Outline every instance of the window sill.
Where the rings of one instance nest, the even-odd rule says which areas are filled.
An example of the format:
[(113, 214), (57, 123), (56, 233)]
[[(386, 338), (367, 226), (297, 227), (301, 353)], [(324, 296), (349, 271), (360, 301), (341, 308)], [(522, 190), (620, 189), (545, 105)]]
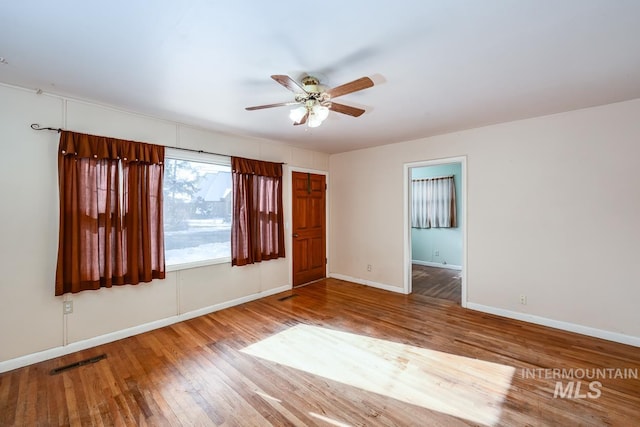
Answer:
[(196, 268), (220, 264), (231, 263), (231, 257), (222, 258), (209, 260), (198, 261), (180, 264), (166, 265), (166, 272), (177, 271)]

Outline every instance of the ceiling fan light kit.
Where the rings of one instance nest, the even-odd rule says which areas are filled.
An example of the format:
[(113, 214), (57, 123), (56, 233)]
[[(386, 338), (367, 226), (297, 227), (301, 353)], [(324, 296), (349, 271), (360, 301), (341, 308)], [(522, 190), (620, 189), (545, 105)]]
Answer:
[(302, 124), (304, 116), (307, 116), (306, 122), (309, 127), (318, 127), (328, 116), (330, 111), (328, 107), (319, 103), (316, 101), (307, 101), (306, 105), (295, 108), (290, 111), (289, 117), (293, 122), (295, 124)]
[(328, 90), (320, 84), (318, 79), (312, 76), (305, 76), (300, 84), (290, 77), (285, 75), (271, 75), (274, 80), (295, 94), (293, 102), (284, 102), (245, 108), (250, 111), (282, 106), (299, 105), (290, 111), (289, 116), (294, 125), (301, 125), (306, 123), (309, 127), (318, 127), (328, 116), (330, 111), (357, 117), (363, 114), (366, 110), (332, 102), (332, 98), (334, 98), (365, 89), (374, 86), (373, 81), (367, 76)]
[(307, 112), (307, 108), (305, 106), (302, 106), (295, 108), (290, 111), (289, 117), (294, 123), (298, 122), (304, 117)]

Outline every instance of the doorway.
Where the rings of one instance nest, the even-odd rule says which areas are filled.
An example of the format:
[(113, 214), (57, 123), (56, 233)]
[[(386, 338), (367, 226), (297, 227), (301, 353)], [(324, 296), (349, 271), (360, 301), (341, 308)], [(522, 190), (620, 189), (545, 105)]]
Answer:
[(292, 240), (292, 282), (294, 287), (325, 278), (327, 262), (326, 251), (326, 176), (322, 174), (316, 174), (308, 172), (292, 171), (291, 181), (292, 207), (292, 228), (291, 232)]
[[(466, 308), (467, 291), (466, 286), (466, 225), (467, 221), (466, 208), (466, 157), (457, 157), (404, 164), (404, 189), (405, 225), (404, 258), (405, 266), (404, 289), (405, 293), (414, 293), (440, 299), (450, 300)], [(414, 181), (432, 181), (449, 179), (455, 182), (455, 226), (443, 225), (433, 227), (417, 225), (412, 222), (413, 192)]]

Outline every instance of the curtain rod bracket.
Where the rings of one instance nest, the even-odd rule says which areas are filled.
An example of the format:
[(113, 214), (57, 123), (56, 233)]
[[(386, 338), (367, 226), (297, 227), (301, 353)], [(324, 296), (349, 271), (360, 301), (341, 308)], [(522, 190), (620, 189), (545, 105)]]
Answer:
[(63, 129), (62, 128), (42, 127), (39, 124), (35, 123), (33, 124), (31, 124), (30, 127), (34, 130), (40, 131), (43, 130), (48, 130), (55, 131), (59, 133), (63, 131)]

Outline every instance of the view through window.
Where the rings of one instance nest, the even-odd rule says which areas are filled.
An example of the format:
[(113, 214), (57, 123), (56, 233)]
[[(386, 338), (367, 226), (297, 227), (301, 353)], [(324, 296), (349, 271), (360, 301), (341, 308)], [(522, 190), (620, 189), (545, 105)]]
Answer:
[(230, 240), (232, 193), (230, 159), (222, 156), (197, 155), (196, 157), (181, 153), (168, 152), (165, 161), (163, 189), (165, 250), (165, 264), (176, 269), (182, 267), (230, 261)]

